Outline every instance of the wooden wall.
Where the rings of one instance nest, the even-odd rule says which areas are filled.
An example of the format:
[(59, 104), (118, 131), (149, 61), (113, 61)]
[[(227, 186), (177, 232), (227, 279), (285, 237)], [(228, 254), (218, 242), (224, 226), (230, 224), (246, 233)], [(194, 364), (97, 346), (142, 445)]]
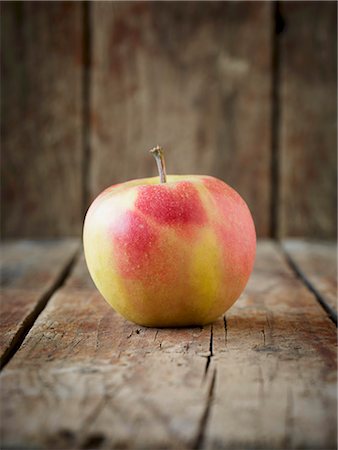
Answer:
[(82, 218), (82, 196), (83, 180), (82, 175), (83, 153), (82, 131), (83, 123), (83, 98), (82, 94), (83, 66), (83, 37), (82, 4), (73, 2), (66, 3), (50, 2), (2, 2), (1, 7), (1, 211), (2, 232), (4, 236), (45, 236), (75, 234), (79, 232)]
[(278, 3), (260, 2), (2, 2), (1, 7), (1, 76), (2, 80), (1, 119), (1, 228), (3, 237), (42, 237), (80, 234), (85, 211), (92, 199), (106, 186), (129, 179), (156, 175), (156, 166), (146, 150), (160, 143), (166, 150), (168, 173), (209, 173), (225, 180), (241, 193), (251, 208), (259, 236), (301, 235), (315, 237), (333, 237), (336, 229), (336, 4), (332, 2), (284, 2)]
[(278, 201), (280, 206), (279, 231), (283, 235), (335, 236), (337, 227), (336, 218), (337, 192), (336, 176), (337, 170), (337, 8), (337, 2), (280, 3), (281, 14), (285, 21), (285, 30), (280, 37), (280, 167), (280, 189)]

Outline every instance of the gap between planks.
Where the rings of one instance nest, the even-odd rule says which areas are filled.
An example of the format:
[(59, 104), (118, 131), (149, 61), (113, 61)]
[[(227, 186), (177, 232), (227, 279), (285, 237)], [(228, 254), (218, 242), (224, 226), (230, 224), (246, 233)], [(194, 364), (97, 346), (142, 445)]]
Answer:
[(205, 441), (205, 437), (207, 425), (210, 417), (210, 412), (212, 407), (214, 396), (215, 387), (216, 381), (217, 370), (218, 369), (214, 368), (206, 400), (206, 404), (200, 422), (198, 429), (196, 440), (192, 448), (196, 450), (202, 449)]
[(278, 1), (272, 3), (272, 34), (271, 38), (272, 46), (272, 53), (271, 57), (272, 73), (271, 106), (271, 151), (270, 174), (271, 195), (270, 196), (270, 234), (271, 238), (276, 239), (279, 232), (278, 226), (279, 212), (279, 185), (280, 181), (279, 176), (280, 150), (280, 127), (281, 105), (280, 84), (281, 64), (280, 59), (281, 55), (280, 40), (280, 34), (283, 29), (283, 24)]
[(28, 333), (34, 325), (35, 322), (43, 310), (44, 310), (53, 294), (60, 288), (62, 287), (70, 274), (80, 254), (80, 249), (75, 251), (75, 252), (66, 263), (50, 287), (43, 293), (33, 309), (25, 318), (21, 326), (13, 338), (8, 348), (4, 352), (0, 359), (0, 370), (1, 372), (20, 348), (20, 347)]
[(337, 328), (337, 313), (329, 304), (321, 293), (310, 280), (297, 262), (293, 258), (286, 248), (285, 248), (281, 242), (278, 242), (278, 246), (281, 253), (285, 259), (288, 265), (297, 278), (298, 278), (313, 295), (318, 303), (324, 310), (327, 314), (330, 319), (335, 325)]

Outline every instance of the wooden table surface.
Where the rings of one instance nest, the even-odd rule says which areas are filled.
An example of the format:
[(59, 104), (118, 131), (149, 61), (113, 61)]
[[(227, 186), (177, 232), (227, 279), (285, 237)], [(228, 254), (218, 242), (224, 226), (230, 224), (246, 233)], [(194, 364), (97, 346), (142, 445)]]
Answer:
[(72, 240), (41, 242), (24, 241), (3, 243), (1, 254), (1, 392), (1, 448), (22, 449), (87, 449), (91, 448), (150, 449), (336, 449), (337, 396), (336, 391), (336, 244), (291, 240), (280, 243), (265, 240), (259, 243), (254, 271), (247, 287), (237, 303), (215, 323), (202, 327), (175, 329), (149, 329), (129, 323), (113, 311), (94, 288), (85, 265), (80, 243)]

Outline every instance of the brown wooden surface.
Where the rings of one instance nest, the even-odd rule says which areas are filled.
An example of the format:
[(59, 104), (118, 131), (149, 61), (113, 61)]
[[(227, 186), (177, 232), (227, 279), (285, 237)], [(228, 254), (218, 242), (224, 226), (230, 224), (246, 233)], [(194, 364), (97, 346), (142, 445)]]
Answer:
[(220, 177), (237, 189), (251, 208), (259, 235), (326, 237), (334, 237), (336, 232), (336, 69), (337, 31), (335, 2), (281, 2), (277, 5), (267, 2), (92, 2), (26, 2), (2, 2), (1, 19), (1, 152), (1, 233), (5, 237), (79, 236), (85, 207), (98, 192), (112, 183), (156, 174), (156, 166), (146, 150), (158, 143), (166, 147), (168, 172), (173, 173), (204, 173)]
[(337, 72), (337, 2), (319, 2), (280, 2), (280, 10), (285, 22), (285, 28), (280, 38), (280, 112), (281, 116), (280, 131), (280, 194), (279, 235), (283, 236), (336, 237), (336, 217), (337, 196), (336, 191), (337, 178), (336, 174), (337, 162), (336, 144), (337, 136)]
[(257, 258), (253, 275), (245, 292), (224, 319), (220, 319), (211, 326), (181, 329), (147, 329), (127, 322), (109, 307), (92, 286), (82, 258), (63, 287), (55, 293), (27, 336), (22, 346), (1, 374), (2, 416), (1, 433), (5, 446), (19, 447), (26, 446), (45, 448), (154, 448), (266, 448), (334, 449), (336, 444), (336, 329), (313, 295), (291, 269), (279, 247), (269, 242), (261, 242), (258, 247)]
[(308, 282), (321, 298), (331, 309), (337, 316), (337, 246), (336, 242), (319, 242), (290, 239), (283, 241), (283, 246), (285, 250), (298, 270), (301, 276)]
[(9, 354), (28, 330), (51, 294), (58, 286), (78, 247), (78, 243), (73, 240), (34, 242), (30, 241), (12, 242), (1, 245), (0, 272), (1, 302), (0, 341), (0, 361), (1, 365), (6, 362)]
[(289, 267), (285, 259), (275, 246), (268, 243), (260, 245), (254, 272), (245, 293), (226, 316), (226, 332), (220, 321), (214, 325), (214, 363), (217, 370), (217, 380), (212, 407), (206, 434), (206, 449), (220, 448), (301, 449), (336, 449), (337, 394), (336, 389), (336, 329), (314, 297)]
[(226, 181), (239, 191), (251, 207), (259, 236), (269, 234), (270, 177), (271, 55), (272, 5), (268, 3), (214, 2), (98, 2), (91, 5), (92, 59), (91, 117), (92, 147), (90, 189), (92, 197), (111, 184), (135, 178), (156, 175), (156, 167), (147, 150), (160, 143), (166, 150), (168, 173), (198, 173), (214, 175)]
[(79, 235), (82, 219), (82, 82), (82, 4), (75, 2), (23, 2), (3, 2), (1, 6), (1, 78), (2, 82), (1, 103), (1, 228), (4, 236), (34, 237)]
[[(82, 259), (76, 273), (76, 288), (71, 281), (55, 294), (29, 334), (20, 350), (2, 374), (3, 418), (2, 438), (10, 445), (19, 446), (24, 442), (50, 449), (71, 448), (92, 448), (103, 444), (119, 448), (160, 448), (167, 447), (184, 448), (186, 442), (197, 436), (208, 392), (209, 382), (203, 382), (210, 341), (210, 327), (179, 330), (148, 329), (129, 323), (115, 313), (93, 288), (88, 288), (88, 275), (84, 269)], [(24, 425), (21, 433), (17, 432), (18, 421)], [(5, 405), (8, 396), (12, 397), (8, 410)], [(79, 273), (83, 274), (82, 289), (79, 282)], [(27, 388), (33, 396), (25, 394)]]

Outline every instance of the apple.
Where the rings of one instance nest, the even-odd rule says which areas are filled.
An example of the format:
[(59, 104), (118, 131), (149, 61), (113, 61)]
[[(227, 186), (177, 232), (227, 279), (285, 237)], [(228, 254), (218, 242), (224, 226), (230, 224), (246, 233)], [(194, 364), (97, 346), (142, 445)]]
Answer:
[(252, 271), (256, 248), (256, 237), (254, 223), (247, 205), (237, 192), (222, 181), (211, 176), (191, 175), (166, 175), (162, 149), (157, 147), (151, 150), (156, 159), (160, 176), (129, 181), (109, 187), (98, 196), (91, 205), (86, 215), (83, 234), (85, 256), (90, 274), (99, 291), (110, 305), (127, 319), (143, 326), (158, 327), (203, 325), (212, 322), (229, 309), (243, 291)]

